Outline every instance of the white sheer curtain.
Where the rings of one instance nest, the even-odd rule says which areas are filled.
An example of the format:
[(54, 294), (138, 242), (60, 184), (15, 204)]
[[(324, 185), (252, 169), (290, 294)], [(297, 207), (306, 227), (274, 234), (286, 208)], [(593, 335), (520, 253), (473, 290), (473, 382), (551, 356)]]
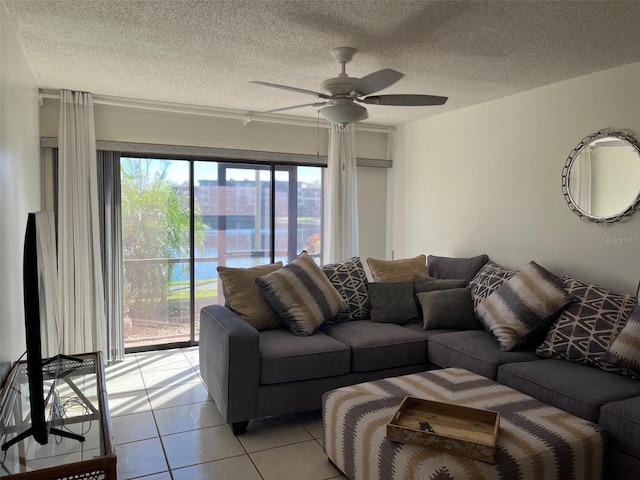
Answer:
[(58, 308), (58, 293), (57, 262), (55, 224), (55, 216), (53, 211), (43, 211), (35, 213), (37, 240), (38, 275), (41, 280), (39, 293), (42, 346), (42, 354), (44, 358), (53, 357), (59, 353), (62, 327), (59, 323)]
[(94, 118), (92, 97), (89, 93), (60, 90), (59, 148), (58, 167), (58, 268), (60, 300), (59, 305), (59, 319), (63, 326), (61, 353), (69, 354), (98, 351), (108, 352), (104, 294), (100, 248), (100, 229), (98, 211), (98, 199)]
[(357, 195), (357, 173), (355, 143), (355, 128), (353, 124), (343, 125), (333, 124), (330, 133), (328, 164), (325, 176), (324, 218), (323, 263), (332, 263), (359, 255), (359, 233)]
[(586, 146), (575, 159), (570, 171), (569, 184), (569, 189), (576, 204), (584, 213), (592, 214), (592, 169), (591, 148)]

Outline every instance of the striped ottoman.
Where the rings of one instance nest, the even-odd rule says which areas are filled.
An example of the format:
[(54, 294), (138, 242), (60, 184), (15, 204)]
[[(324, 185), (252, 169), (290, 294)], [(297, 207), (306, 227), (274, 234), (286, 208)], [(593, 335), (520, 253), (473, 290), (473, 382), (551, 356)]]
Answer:
[[(337, 389), (323, 395), (323, 426), (324, 448), (328, 457), (350, 480), (435, 479), (439, 480), (460, 479), (601, 479), (603, 474), (606, 435), (599, 426), (536, 400), (515, 390), (463, 369), (449, 368), (375, 381)], [(494, 465), (437, 450), (393, 442), (386, 439), (386, 425), (405, 396), (409, 396), (491, 410), (500, 412), (500, 428)]]

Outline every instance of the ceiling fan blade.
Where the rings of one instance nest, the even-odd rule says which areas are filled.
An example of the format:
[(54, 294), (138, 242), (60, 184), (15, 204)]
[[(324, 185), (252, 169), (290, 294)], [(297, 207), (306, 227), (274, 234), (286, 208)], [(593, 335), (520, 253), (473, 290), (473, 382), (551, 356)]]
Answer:
[(369, 95), (393, 85), (405, 75), (392, 69), (384, 69), (372, 73), (361, 78), (352, 84), (346, 93), (350, 93), (354, 91), (358, 92), (359, 95)]
[(313, 106), (314, 107), (318, 107), (326, 105), (329, 102), (316, 102), (314, 103), (304, 104), (286, 107), (270, 110), (262, 112), (263, 113), (273, 113), (287, 110), (300, 108), (305, 107)]
[(447, 97), (428, 95), (406, 94), (399, 94), (395, 95), (390, 95), (368, 96), (358, 101), (366, 104), (400, 106), (429, 106), (442, 105), (449, 99)]
[(295, 87), (288, 86), (277, 84), (260, 81), (249, 81), (252, 83), (264, 86), (286, 90), (310, 95), (325, 99), (331, 98), (330, 96), (322, 93)]

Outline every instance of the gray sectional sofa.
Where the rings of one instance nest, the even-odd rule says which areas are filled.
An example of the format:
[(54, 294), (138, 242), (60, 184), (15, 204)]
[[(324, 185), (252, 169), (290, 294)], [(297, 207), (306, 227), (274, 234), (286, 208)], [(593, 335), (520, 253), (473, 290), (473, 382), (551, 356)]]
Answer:
[[(511, 351), (505, 351), (497, 341), (495, 332), (481, 328), (438, 328), (424, 330), (422, 322), (399, 324), (382, 321), (354, 320), (324, 324), (310, 335), (303, 336), (293, 335), (286, 327), (260, 331), (227, 306), (213, 305), (202, 309), (200, 320), (200, 366), (202, 378), (216, 404), (236, 435), (244, 433), (249, 420), (275, 415), (320, 409), (322, 393), (346, 385), (437, 368), (460, 367), (485, 376), (604, 427), (609, 438), (607, 476), (613, 479), (640, 479), (640, 380), (605, 369), (616, 370), (561, 358), (557, 355), (544, 353), (544, 347), (554, 335), (560, 337), (566, 330), (557, 314), (546, 320), (543, 331)], [(486, 282), (475, 287), (475, 307), (499, 287), (486, 288)], [(571, 294), (568, 307), (578, 311), (576, 296)], [(427, 273), (446, 277), (446, 273), (430, 268)], [(615, 327), (618, 335), (626, 319), (621, 319)], [(514, 272), (510, 272), (501, 281), (506, 282)], [(464, 273), (455, 272), (453, 276), (464, 277)], [(567, 349), (569, 359), (575, 353)], [(465, 283), (471, 279), (467, 271)]]

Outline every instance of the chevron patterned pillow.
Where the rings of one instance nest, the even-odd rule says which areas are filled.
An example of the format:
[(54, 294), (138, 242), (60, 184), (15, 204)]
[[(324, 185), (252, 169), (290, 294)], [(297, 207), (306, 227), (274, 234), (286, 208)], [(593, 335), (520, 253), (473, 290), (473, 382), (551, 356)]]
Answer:
[(505, 282), (478, 305), (476, 313), (487, 329), (494, 335), (502, 350), (509, 351), (525, 344), (527, 339), (549, 326), (550, 322), (555, 318), (556, 314), (566, 306), (572, 298), (561, 286), (561, 280), (535, 262), (530, 262), (511, 278)]
[(304, 336), (310, 335), (324, 322), (333, 318), (341, 311), (347, 308), (346, 302), (321, 269), (304, 250), (296, 259), (281, 269), (255, 279), (257, 285), (266, 300), (295, 335)]
[(633, 377), (640, 379), (640, 303), (634, 307), (625, 325), (608, 350), (602, 358), (606, 364), (626, 369), (628, 374)]

